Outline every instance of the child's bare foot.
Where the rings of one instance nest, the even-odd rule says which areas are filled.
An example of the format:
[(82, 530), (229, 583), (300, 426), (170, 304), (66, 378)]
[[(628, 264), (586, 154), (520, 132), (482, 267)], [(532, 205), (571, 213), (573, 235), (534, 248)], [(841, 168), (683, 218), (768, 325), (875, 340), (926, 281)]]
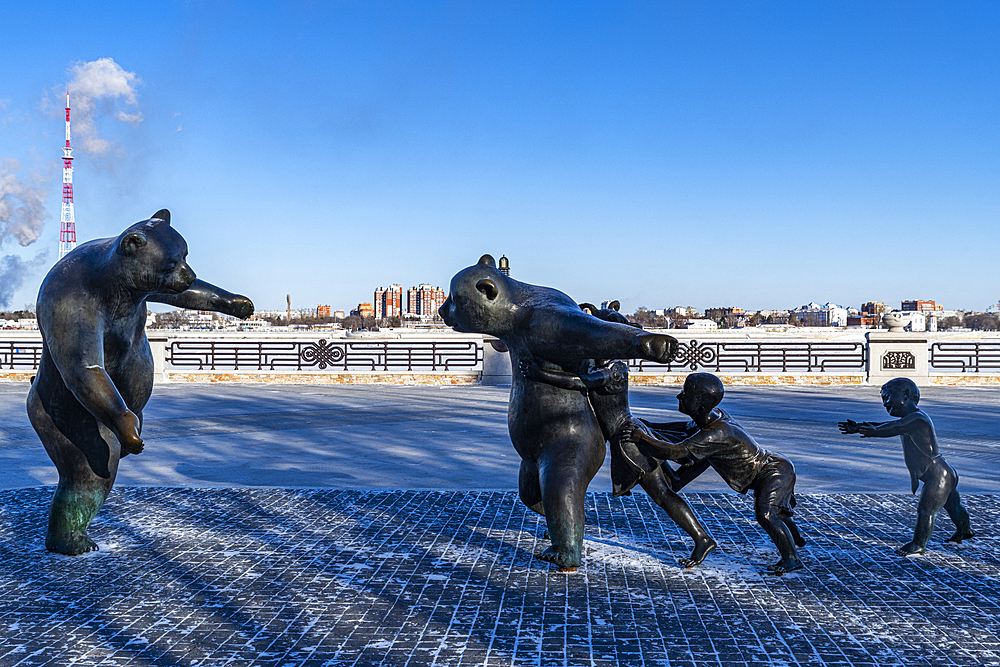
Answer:
[(680, 559), (679, 562), (684, 568), (692, 568), (702, 563), (708, 554), (717, 547), (716, 540), (709, 538), (696, 544), (691, 556), (685, 559)]
[(791, 557), (784, 558), (774, 564), (767, 566), (767, 571), (771, 573), (779, 576), (792, 571), (803, 568), (803, 564), (797, 558)]
[(902, 556), (906, 556), (923, 555), (925, 552), (925, 547), (914, 542), (911, 542), (897, 549), (896, 548), (896, 553)]

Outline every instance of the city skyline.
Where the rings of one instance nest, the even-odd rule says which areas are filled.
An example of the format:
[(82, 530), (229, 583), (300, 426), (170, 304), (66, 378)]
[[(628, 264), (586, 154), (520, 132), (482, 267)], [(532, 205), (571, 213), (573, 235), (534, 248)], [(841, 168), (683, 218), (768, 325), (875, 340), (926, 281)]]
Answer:
[[(364, 302), (385, 275), (411, 276), (446, 289), (452, 275), (487, 253), (511, 258), (513, 278), (562, 290), (578, 301), (620, 300), (623, 309), (735, 305), (756, 310), (818, 301), (856, 305), (868, 300), (934, 299), (955, 310), (984, 310), (998, 301), (993, 265), (969, 260), (970, 249), (995, 247), (1000, 239), (1000, 128), (995, 121), (1000, 109), (1000, 6), (988, 2), (808, 5), (788, 3), (682, 5), (577, 3), (344, 3), (241, 7), (211, 1), (150, 6), (56, 2), (16, 3), (7, 8), (6, 67), (0, 71), (0, 308), (17, 309), (33, 301), (40, 281), (57, 256), (65, 91), (72, 97), (75, 213), (78, 241), (109, 236), (165, 207), (189, 243), (191, 264), (201, 278), (246, 293), (264, 310), (281, 309), (287, 293), (299, 304)], [(65, 28), (52, 40), (51, 15)]]

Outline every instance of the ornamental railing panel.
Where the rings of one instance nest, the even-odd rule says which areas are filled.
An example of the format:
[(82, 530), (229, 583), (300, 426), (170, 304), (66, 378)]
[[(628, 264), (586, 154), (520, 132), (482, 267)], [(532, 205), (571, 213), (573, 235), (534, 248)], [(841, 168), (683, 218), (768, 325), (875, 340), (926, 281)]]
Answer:
[(1000, 373), (1000, 342), (952, 341), (935, 341), (929, 345), (928, 368), (931, 373)]
[(37, 370), (42, 352), (42, 340), (32, 341), (6, 341), (0, 340), (0, 369), (11, 370)]
[(482, 368), (483, 354), (482, 341), (471, 340), (449, 341), (322, 340), (302, 341), (268, 340), (261, 341), (189, 340), (172, 340), (167, 343), (165, 357), (168, 369), (208, 371), (327, 371), (414, 372), (474, 371)]
[(663, 364), (641, 360), (632, 360), (629, 369), (642, 372), (693, 372), (697, 371), (723, 373), (862, 373), (866, 371), (866, 343), (862, 341), (852, 342), (819, 341), (815, 342), (791, 341), (699, 341), (694, 339), (679, 342), (677, 356), (669, 363)]

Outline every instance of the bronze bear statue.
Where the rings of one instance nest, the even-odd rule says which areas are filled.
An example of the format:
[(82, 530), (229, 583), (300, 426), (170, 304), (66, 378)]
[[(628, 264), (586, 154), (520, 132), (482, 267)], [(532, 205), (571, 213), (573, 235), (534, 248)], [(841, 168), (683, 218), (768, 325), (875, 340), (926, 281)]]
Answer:
[(545, 517), (552, 545), (537, 556), (564, 571), (573, 571), (581, 564), (584, 526), (584, 504), (586, 489), (605, 458), (605, 439), (586, 392), (565, 389), (525, 377), (517, 371), (522, 360), (532, 360), (544, 369), (582, 375), (591, 359), (642, 359), (666, 363), (676, 354), (677, 341), (670, 336), (650, 333), (624, 324), (604, 321), (586, 313), (567, 295), (555, 289), (520, 282), (500, 273), (491, 255), (484, 255), (477, 264), (461, 271), (451, 280), (449, 296), (438, 311), (446, 323), (458, 331), (496, 335), (510, 350), (513, 371), (507, 423), (512, 444), (520, 456), (519, 492), (522, 503)]
[(164, 208), (149, 219), (134, 224), (117, 237), (94, 240), (77, 247), (54, 265), (40, 286), (36, 309), (43, 345), (39, 368), (27, 395), (28, 417), (60, 475), (50, 509), (46, 549), (73, 556), (99, 548), (86, 531), (112, 489), (121, 456), (142, 451), (142, 411), (151, 394), (153, 383), (153, 360), (145, 331), (148, 300), (185, 308), (216, 311), (247, 319), (253, 312), (252, 301), (199, 280), (186, 261), (188, 247), (181, 235), (170, 226), (170, 214)]

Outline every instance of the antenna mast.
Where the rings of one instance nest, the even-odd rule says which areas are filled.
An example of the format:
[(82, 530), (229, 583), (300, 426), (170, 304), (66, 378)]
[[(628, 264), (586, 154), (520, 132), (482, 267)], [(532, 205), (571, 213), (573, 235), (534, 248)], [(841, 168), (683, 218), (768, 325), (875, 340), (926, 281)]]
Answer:
[(69, 91), (66, 95), (66, 116), (65, 145), (63, 149), (63, 192), (59, 248), (59, 260), (76, 247), (76, 240), (72, 172), (72, 150), (70, 140), (70, 114)]

